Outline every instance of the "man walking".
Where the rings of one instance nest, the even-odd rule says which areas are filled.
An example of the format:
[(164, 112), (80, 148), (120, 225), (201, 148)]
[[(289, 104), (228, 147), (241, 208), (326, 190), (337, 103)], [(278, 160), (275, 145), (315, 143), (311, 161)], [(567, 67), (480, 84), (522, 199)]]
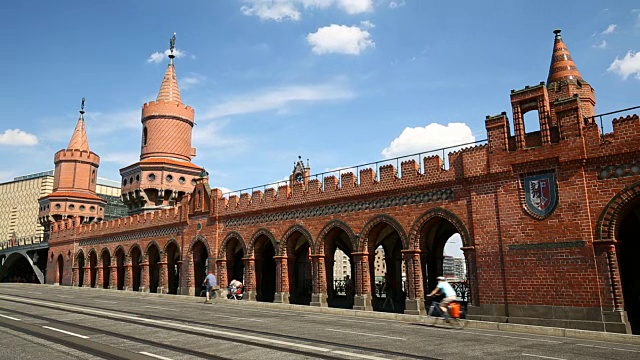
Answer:
[[(206, 298), (205, 303), (211, 303), (211, 292), (217, 290), (217, 281), (216, 277), (211, 270), (210, 270), (203, 283), (206, 287)], [(214, 296), (215, 298), (215, 294), (214, 292)]]

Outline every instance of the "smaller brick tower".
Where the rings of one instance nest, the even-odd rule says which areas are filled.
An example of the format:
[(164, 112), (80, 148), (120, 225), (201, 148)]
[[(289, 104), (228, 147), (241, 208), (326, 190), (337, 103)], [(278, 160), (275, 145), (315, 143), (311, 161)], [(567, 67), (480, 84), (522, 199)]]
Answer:
[(100, 161), (99, 156), (90, 150), (86, 130), (84, 115), (84, 98), (83, 98), (79, 118), (73, 135), (67, 148), (57, 152), (54, 157), (55, 169), (53, 191), (52, 193), (39, 199), (40, 208), (39, 215), (40, 222), (47, 230), (52, 222), (70, 218), (79, 218), (82, 223), (103, 220), (105, 200), (96, 195), (96, 185), (97, 171)]
[(299, 160), (296, 162), (294, 162), (294, 167), (292, 173), (289, 178), (291, 186), (297, 183), (304, 184), (305, 188), (308, 183), (310, 175), (310, 170), (309, 161), (307, 158), (307, 165), (305, 166), (301, 156), (298, 156)]
[(175, 34), (170, 41), (169, 63), (156, 101), (144, 104), (142, 110), (142, 132), (140, 161), (120, 170), (122, 178), (122, 199), (129, 209), (130, 214), (142, 213), (177, 206), (185, 195), (191, 192), (203, 169), (192, 163), (191, 159), (196, 156), (196, 149), (191, 146), (192, 134), (194, 123), (194, 109), (182, 103), (174, 64)]

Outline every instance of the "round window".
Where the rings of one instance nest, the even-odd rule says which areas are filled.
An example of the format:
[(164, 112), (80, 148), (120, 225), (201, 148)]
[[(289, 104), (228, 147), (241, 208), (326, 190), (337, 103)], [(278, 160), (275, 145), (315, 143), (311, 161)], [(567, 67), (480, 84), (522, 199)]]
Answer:
[(85, 206), (83, 205), (82, 204), (79, 208), (80, 211), (84, 211), (85, 210)]
[(91, 212), (95, 212), (95, 206), (91, 206), (90, 209)]
[(156, 175), (152, 173), (148, 175), (148, 180), (151, 181), (155, 181), (156, 177)]
[(170, 174), (166, 176), (166, 180), (169, 182), (171, 182), (173, 180), (173, 176)]
[(71, 204), (71, 206), (70, 204), (68, 208), (71, 210), (74, 210), (75, 209), (75, 205)]
[(193, 179), (192, 178), (191, 183), (194, 187), (196, 185), (196, 181), (197, 180)]
[(180, 184), (184, 184), (186, 181), (185, 177), (180, 177), (179, 180)]

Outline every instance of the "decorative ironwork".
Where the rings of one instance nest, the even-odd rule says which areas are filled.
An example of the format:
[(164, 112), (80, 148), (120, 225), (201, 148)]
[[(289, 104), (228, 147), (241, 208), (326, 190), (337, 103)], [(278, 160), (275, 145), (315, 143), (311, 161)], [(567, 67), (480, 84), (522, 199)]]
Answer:
[(334, 286), (333, 290), (335, 295), (345, 295), (346, 297), (346, 280), (334, 280)]
[(294, 219), (300, 219), (323, 216), (329, 216), (335, 214), (341, 214), (360, 211), (380, 209), (411, 204), (418, 204), (437, 201), (451, 200), (455, 199), (453, 189), (444, 189), (435, 191), (402, 195), (366, 201), (337, 204), (289, 211), (255, 216), (234, 218), (224, 221), (224, 226), (239, 226), (282, 221)]
[(469, 299), (469, 289), (468, 282), (466, 281), (450, 281), (449, 283), (453, 288), (456, 292), (456, 295), (460, 300), (464, 301), (468, 301)]

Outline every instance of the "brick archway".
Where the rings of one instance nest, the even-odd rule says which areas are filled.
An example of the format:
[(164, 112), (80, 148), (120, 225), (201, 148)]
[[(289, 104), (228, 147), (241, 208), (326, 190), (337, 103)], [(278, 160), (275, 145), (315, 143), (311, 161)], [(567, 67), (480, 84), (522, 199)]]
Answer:
[(467, 227), (461, 219), (457, 215), (450, 211), (441, 207), (437, 207), (426, 212), (417, 220), (414, 223), (409, 234), (409, 249), (416, 250), (420, 250), (420, 232), (424, 225), (435, 218), (441, 218), (452, 224), (461, 236), (463, 244), (466, 247), (474, 246), (473, 238), (471, 237)]
[[(288, 229), (283, 236), (280, 245), (278, 253), (282, 258), (280, 267), (282, 272), (280, 279), (280, 285), (278, 291), (282, 293), (284, 298), (289, 293), (289, 302), (301, 305), (310, 305), (313, 286), (313, 279), (311, 259), (310, 254), (313, 250), (314, 246), (313, 238), (309, 231), (303, 226), (299, 224), (295, 224)], [(304, 239), (303, 243), (300, 239)]]
[(360, 239), (358, 245), (358, 252), (366, 252), (370, 246), (368, 236), (372, 229), (378, 224), (385, 223), (392, 227), (399, 235), (402, 242), (403, 249), (409, 249), (409, 238), (404, 228), (396, 219), (388, 215), (384, 214), (376, 216), (372, 219), (367, 222), (364, 227), (360, 234)]
[(325, 239), (328, 233), (335, 228), (339, 228), (345, 232), (349, 238), (351, 242), (352, 249), (358, 249), (357, 238), (355, 233), (349, 225), (343, 221), (339, 220), (333, 220), (326, 225), (321, 231), (318, 236), (314, 254), (324, 254), (324, 249)]
[(96, 287), (97, 283), (97, 275), (98, 257), (97, 252), (95, 248), (91, 248), (87, 255), (87, 259), (85, 263), (88, 263), (89, 269), (89, 278), (87, 279), (89, 282), (89, 286), (92, 288)]
[(615, 233), (622, 214), (625, 209), (630, 202), (637, 201), (640, 196), (640, 182), (636, 182), (622, 190), (609, 201), (602, 212), (598, 221), (598, 225), (596, 231), (596, 239), (603, 240), (615, 241), (616, 237)]
[(108, 289), (110, 285), (111, 279), (111, 267), (112, 255), (108, 247), (104, 247), (100, 252), (99, 263), (102, 272), (101, 276), (98, 280), (102, 286), (102, 288)]
[(225, 259), (227, 254), (227, 249), (229, 241), (233, 239), (237, 239), (241, 245), (244, 253), (246, 257), (247, 251), (247, 246), (245, 241), (241, 234), (235, 231), (233, 231), (226, 235), (221, 244), (219, 251), (218, 259)]
[(275, 237), (267, 228), (261, 228), (255, 232), (252, 236), (247, 250), (246, 256), (248, 257), (250, 256), (255, 257), (254, 251), (255, 249), (255, 243), (258, 238), (263, 235), (267, 237), (271, 242), (275, 250), (279, 248), (278, 242)]
[(311, 234), (303, 225), (295, 224), (288, 229), (283, 236), (280, 242), (280, 246), (277, 250), (277, 254), (284, 256), (288, 256), (293, 255), (288, 253), (288, 242), (291, 237), (294, 233), (298, 232), (308, 240), (311, 249), (314, 249), (314, 240)]

